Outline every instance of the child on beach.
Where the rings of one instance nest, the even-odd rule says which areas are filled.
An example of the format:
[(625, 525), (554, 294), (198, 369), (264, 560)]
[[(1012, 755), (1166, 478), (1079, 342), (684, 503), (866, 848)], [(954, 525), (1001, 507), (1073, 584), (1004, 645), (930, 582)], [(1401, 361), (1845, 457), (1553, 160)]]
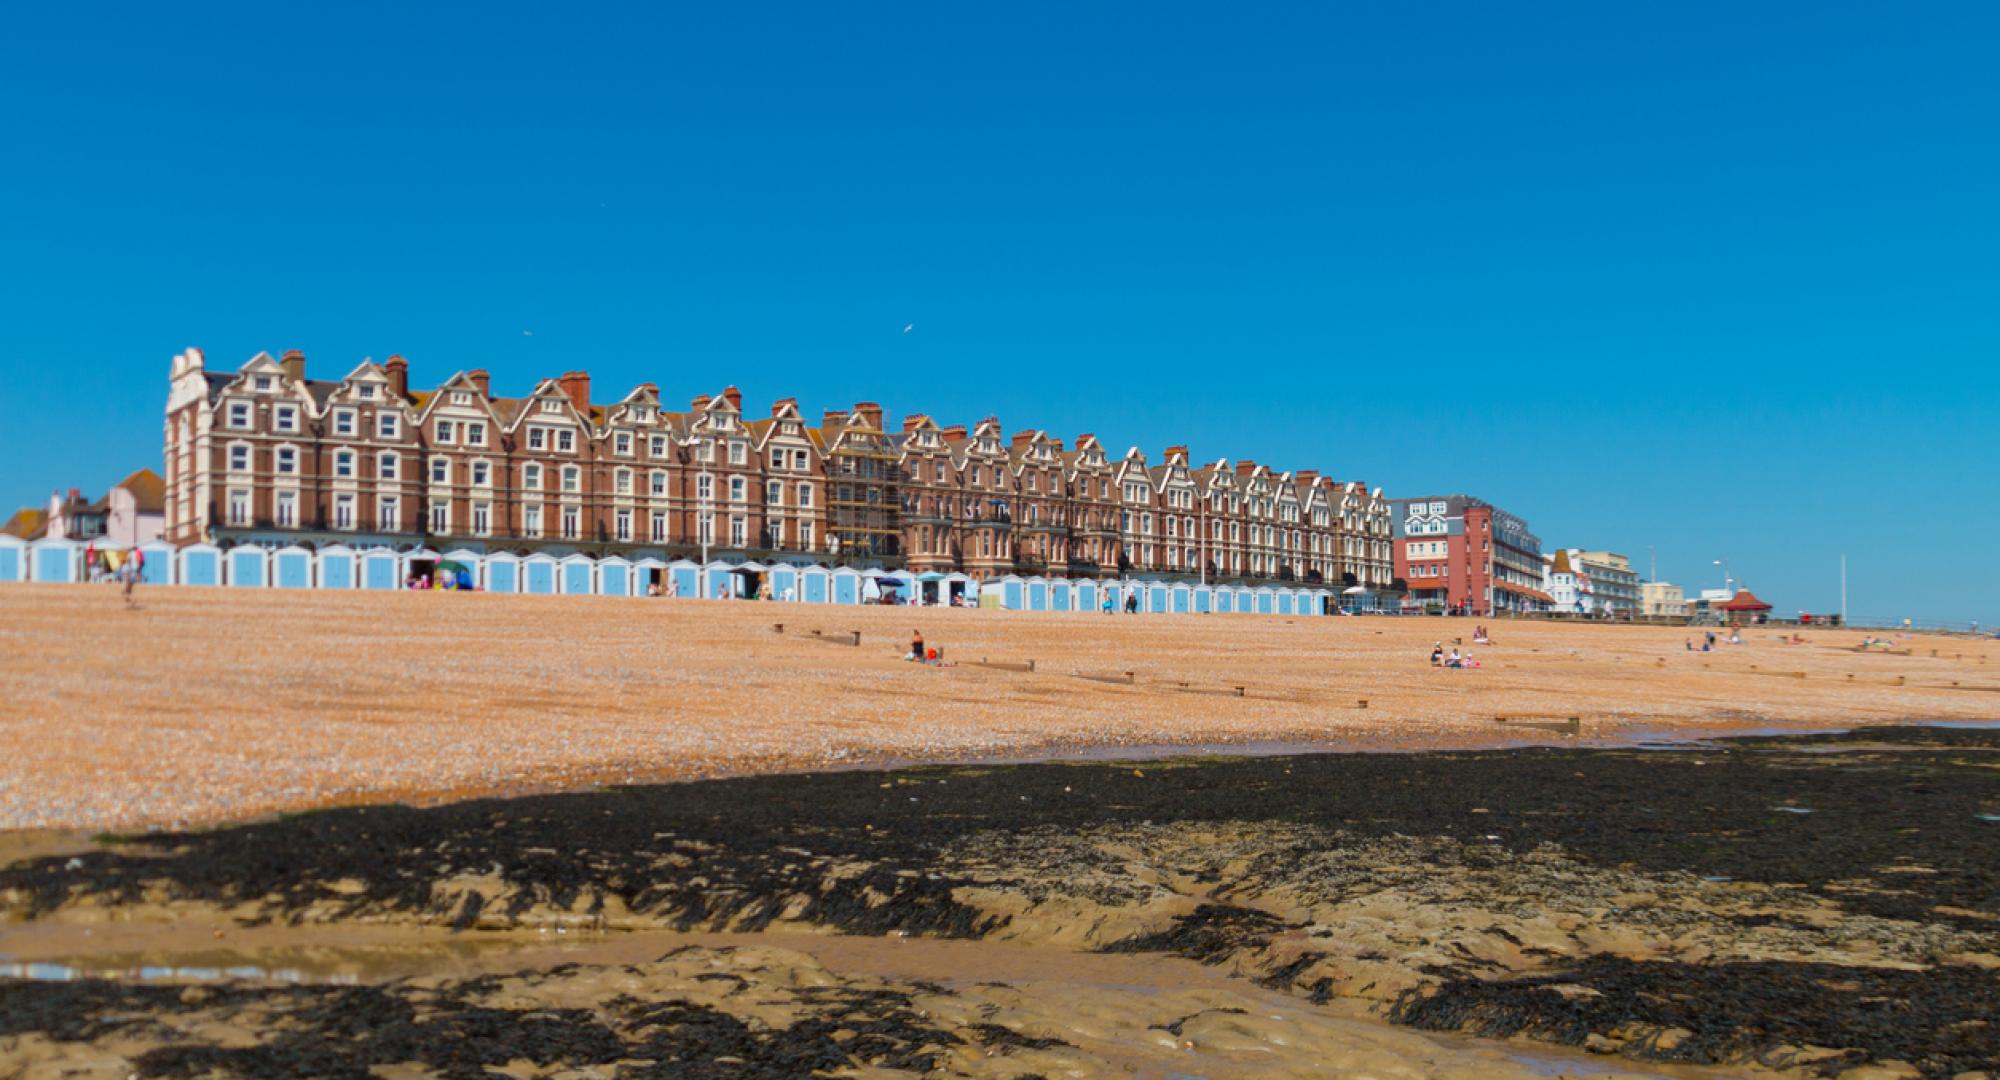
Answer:
[(1430, 656), (1430, 662), (1432, 667), (1439, 667), (1443, 663), (1444, 653), (1441, 642), (1436, 642)]

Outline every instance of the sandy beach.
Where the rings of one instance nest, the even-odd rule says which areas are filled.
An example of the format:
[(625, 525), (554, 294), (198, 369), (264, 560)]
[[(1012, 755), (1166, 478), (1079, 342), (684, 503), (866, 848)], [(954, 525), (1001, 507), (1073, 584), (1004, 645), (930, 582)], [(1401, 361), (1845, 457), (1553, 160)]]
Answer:
[[(1139, 616), (450, 594), (147, 590), (129, 612), (112, 589), (22, 586), (0, 590), (0, 682), (9, 706), (0, 721), (0, 828), (136, 828), (210, 823), (315, 806), (577, 788), (599, 784), (869, 764), (1233, 747), (1436, 749), (1548, 743), (1586, 745), (1905, 720), (1981, 720), (2000, 710), (2000, 643), (1921, 634), (1888, 652), (1857, 652), (1863, 632), (1805, 630), (1799, 646), (1775, 629), (1745, 630), (1743, 645), (1688, 653), (1686, 629), (1493, 621), (1494, 646), (1471, 646), (1474, 619)], [(1435, 641), (1471, 651), (1481, 668), (1433, 670), (1427, 656)], [(951, 665), (929, 668), (899, 659), (918, 627)], [(1575, 736), (1528, 725), (1578, 718)]]

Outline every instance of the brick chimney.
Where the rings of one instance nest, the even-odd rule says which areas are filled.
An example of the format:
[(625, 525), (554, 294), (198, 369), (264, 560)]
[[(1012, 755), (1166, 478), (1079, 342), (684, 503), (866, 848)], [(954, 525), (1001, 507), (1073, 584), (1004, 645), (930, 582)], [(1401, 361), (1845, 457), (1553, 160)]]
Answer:
[(961, 424), (948, 427), (941, 430), (941, 436), (947, 439), (964, 439), (968, 434), (966, 426)]
[(1164, 457), (1170, 460), (1176, 457), (1180, 458), (1184, 464), (1190, 459), (1189, 450), (1186, 445), (1168, 446), (1164, 452)]
[(699, 412), (706, 408), (711, 400), (709, 396), (705, 395), (696, 395), (691, 400), (690, 411)]
[(585, 371), (571, 371), (563, 374), (558, 381), (562, 390), (570, 399), (578, 411), (588, 417), (590, 410), (590, 375)]
[(635, 391), (650, 393), (656, 399), (659, 393), (659, 388), (657, 384), (649, 381), (650, 382), (644, 382), (635, 387)]
[(1296, 471), (1294, 475), (1296, 480), (1301, 483), (1309, 484), (1317, 480), (1320, 474), (1315, 470), (1301, 469)]
[(925, 414), (910, 414), (904, 418), (902, 425), (902, 431), (907, 434), (915, 431), (926, 419)]
[(490, 373), (485, 369), (476, 369), (467, 373), (467, 378), (482, 397), (490, 398)]
[(882, 429), (883, 415), (882, 405), (872, 402), (860, 402), (855, 405), (853, 409), (854, 414), (859, 416), (869, 425), (878, 430)]
[(1035, 433), (1031, 431), (1021, 431), (1015, 433), (1010, 441), (1012, 446), (1017, 447), (1021, 447), (1032, 443), (1035, 437)]
[(781, 415), (788, 407), (796, 409), (798, 404), (797, 399), (788, 397), (776, 401), (772, 404), (771, 415), (774, 419)]
[(300, 350), (292, 349), (284, 352), (280, 361), (280, 365), (288, 379), (297, 382), (304, 382), (306, 377), (306, 361), (304, 353)]
[(399, 399), (408, 399), (408, 363), (401, 355), (391, 355), (383, 366), (388, 379), (391, 395)]
[(1253, 460), (1244, 459), (1238, 462), (1235, 469), (1236, 475), (1240, 478), (1246, 478), (1256, 471), (1257, 465)]
[(1076, 440), (1075, 445), (1080, 449), (1087, 441), (1095, 439), (1093, 433), (1085, 433), (1078, 436)]
[(728, 402), (731, 408), (740, 413), (742, 396), (740, 390), (733, 385), (726, 388), (721, 397)]
[(846, 411), (834, 409), (828, 409), (823, 412), (822, 426), (828, 430), (844, 427), (848, 416)]

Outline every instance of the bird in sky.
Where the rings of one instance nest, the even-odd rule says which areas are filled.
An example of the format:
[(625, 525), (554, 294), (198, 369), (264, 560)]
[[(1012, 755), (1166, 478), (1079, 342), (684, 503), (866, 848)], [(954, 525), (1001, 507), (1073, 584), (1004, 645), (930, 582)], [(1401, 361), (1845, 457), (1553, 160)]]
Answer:
[(534, 332), (531, 330), (523, 330), (521, 335), (525, 336), (532, 337)]
[(902, 332), (906, 334), (912, 332), (914, 328), (914, 323), (909, 323), (903, 328)]

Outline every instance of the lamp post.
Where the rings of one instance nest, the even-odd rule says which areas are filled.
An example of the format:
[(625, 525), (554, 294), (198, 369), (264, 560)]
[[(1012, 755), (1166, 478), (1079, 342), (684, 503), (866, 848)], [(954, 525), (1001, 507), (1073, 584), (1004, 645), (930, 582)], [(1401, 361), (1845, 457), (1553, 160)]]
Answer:
[(1722, 568), (1725, 579), (1725, 591), (1730, 591), (1733, 597), (1733, 591), (1731, 588), (1733, 581), (1729, 573), (1727, 559), (1725, 558), (1713, 560), (1713, 565)]

